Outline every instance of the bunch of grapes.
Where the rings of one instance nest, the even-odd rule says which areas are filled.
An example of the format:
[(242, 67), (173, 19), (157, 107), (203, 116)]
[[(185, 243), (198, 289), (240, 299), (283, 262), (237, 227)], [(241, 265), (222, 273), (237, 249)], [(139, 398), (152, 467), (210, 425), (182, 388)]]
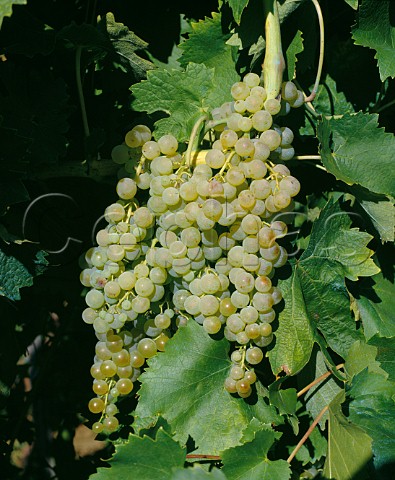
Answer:
[(232, 365), (225, 383), (225, 389), (242, 397), (248, 397), (257, 378), (253, 368), (263, 360), (263, 349), (273, 341), (272, 323), (276, 315), (273, 307), (281, 301), (282, 295), (274, 280), (274, 271), (287, 262), (287, 251), (277, 242), (287, 234), (287, 226), (280, 216), (293, 208), (293, 198), (299, 193), (300, 185), (283, 162), (294, 157), (293, 134), (289, 128), (276, 126), (274, 118), (303, 103), (303, 96), (290, 81), (283, 84), (281, 99), (267, 99), (258, 75), (250, 73), (232, 86), (231, 93), (234, 100), (212, 111), (210, 121), (213, 127), (204, 138), (211, 146), (192, 159), (189, 151), (171, 135), (165, 135), (155, 141), (149, 128), (139, 124), (126, 134), (125, 143), (114, 148), (111, 156), (130, 175), (117, 182), (118, 201), (107, 208), (104, 217), (108, 225), (97, 233), (97, 246), (86, 253), (87, 268), (81, 273), (81, 283), (88, 288), (83, 320), (93, 325), (98, 341), (92, 370), (94, 396), (89, 403), (90, 412), (101, 414), (100, 420), (92, 425), (95, 432), (111, 432), (118, 428), (116, 401), (119, 397), (131, 393), (146, 359), (165, 349), (166, 343), (175, 331), (190, 321), (197, 321), (209, 335), (223, 334), (235, 347), (231, 357)]

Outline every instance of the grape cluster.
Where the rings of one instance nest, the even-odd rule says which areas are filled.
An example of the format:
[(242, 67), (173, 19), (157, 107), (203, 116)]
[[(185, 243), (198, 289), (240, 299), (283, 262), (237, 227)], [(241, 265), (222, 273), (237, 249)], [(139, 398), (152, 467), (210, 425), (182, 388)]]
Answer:
[[(93, 326), (98, 340), (92, 373), (94, 397), (89, 403), (90, 412), (102, 414), (100, 420), (93, 425), (94, 432), (112, 432), (118, 427), (116, 402), (119, 396), (129, 394), (146, 360), (165, 348), (166, 343), (178, 327), (193, 319), (210, 335), (222, 334), (236, 345), (231, 357), (232, 363), (225, 387), (228, 392), (247, 398), (256, 379), (254, 367), (262, 361), (264, 354), (262, 349), (271, 343), (273, 337), (271, 324), (275, 318), (274, 306), (282, 300), (281, 292), (274, 282), (274, 271), (287, 262), (287, 251), (276, 242), (287, 234), (287, 226), (279, 216), (293, 208), (293, 198), (299, 193), (300, 185), (283, 163), (294, 155), (292, 130), (274, 124), (274, 116), (286, 113), (289, 106), (299, 107), (304, 97), (290, 81), (283, 84), (282, 99), (268, 99), (257, 74), (249, 73), (231, 88), (233, 100), (212, 111), (211, 148), (204, 151), (193, 165), (173, 135), (165, 135), (155, 141), (149, 128), (139, 124), (126, 134), (125, 143), (114, 148), (111, 156), (131, 175), (120, 180), (117, 185), (118, 201), (107, 208), (104, 217), (108, 225), (97, 233), (98, 246), (89, 250), (85, 258), (87, 265), (81, 275), (81, 283), (88, 288), (83, 320)], [(148, 199), (140, 204), (139, 197)]]

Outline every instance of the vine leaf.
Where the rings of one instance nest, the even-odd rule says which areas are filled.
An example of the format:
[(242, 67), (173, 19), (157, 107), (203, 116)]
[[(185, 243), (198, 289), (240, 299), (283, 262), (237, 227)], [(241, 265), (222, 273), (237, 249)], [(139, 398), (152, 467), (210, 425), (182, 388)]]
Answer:
[(394, 200), (393, 198), (375, 194), (359, 186), (355, 185), (351, 190), (363, 210), (367, 215), (375, 228), (379, 234), (382, 243), (389, 242), (393, 242), (395, 239), (395, 211)]
[[(395, 173), (393, 167), (393, 153), (395, 149), (395, 138), (393, 134), (385, 133), (384, 129), (378, 127), (378, 115), (359, 112), (355, 114), (345, 114), (340, 118), (324, 118), (319, 122), (317, 132), (320, 143), (320, 148), (323, 164), (336, 178), (350, 185), (359, 184), (376, 193), (395, 197)], [(372, 158), (374, 158), (374, 175), (371, 174)]]
[(144, 49), (149, 45), (132, 32), (124, 24), (115, 21), (113, 13), (109, 12), (98, 22), (98, 28), (107, 34), (111, 48), (109, 58), (112, 59), (115, 65), (119, 65), (124, 71), (131, 72), (139, 79), (144, 78), (147, 71), (153, 69), (154, 65), (149, 61), (142, 58), (136, 54), (136, 51)]
[(380, 366), (380, 362), (376, 358), (378, 350), (375, 346), (366, 344), (364, 341), (356, 341), (350, 348), (345, 364), (345, 370), (348, 376), (351, 378), (358, 374), (366, 368), (368, 368), (369, 372), (373, 372), (382, 375), (387, 379), (388, 375)]
[(29, 270), (24, 264), (12, 255), (6, 255), (0, 248), (0, 296), (4, 296), (11, 300), (21, 300), (20, 288), (27, 287), (33, 285), (33, 278), (37, 275), (42, 274), (48, 263), (45, 257), (45, 253), (41, 251), (37, 252), (35, 259), (32, 259), (34, 265)]
[(198, 465), (194, 465), (194, 467), (180, 470), (176, 470), (170, 480), (227, 480), (224, 474), (220, 469), (214, 468), (210, 471), (205, 471), (202, 467)]
[[(211, 18), (207, 18), (196, 23), (191, 23), (192, 30), (189, 34), (189, 38), (178, 46), (184, 52), (179, 59), (180, 64), (185, 68), (190, 63), (201, 63), (210, 68), (215, 68), (215, 80), (218, 90), (228, 92), (233, 84), (239, 80), (239, 76), (235, 69), (235, 63), (232, 56), (232, 47), (225, 42), (230, 38), (230, 34), (223, 34), (221, 22), (221, 14), (213, 12)], [(228, 98), (224, 98), (224, 101)]]
[(306, 364), (309, 360), (314, 342), (314, 331), (308, 315), (303, 297), (302, 289), (297, 271), (294, 269), (291, 277), (286, 280), (281, 280), (278, 285), (282, 292), (285, 303), (284, 309), (279, 314), (278, 318), (279, 326), (275, 333), (276, 341), (274, 348), (270, 350), (268, 354), (273, 372), (276, 374), (283, 370), (288, 374), (293, 375), (300, 371)]
[(116, 446), (115, 450), (115, 454), (110, 461), (111, 468), (100, 467), (96, 474), (91, 475), (89, 479), (96, 480), (107, 480), (118, 478), (124, 480), (151, 480), (154, 478), (159, 478), (165, 480), (173, 480), (173, 468), (182, 468), (186, 459), (186, 449), (182, 447), (175, 441), (160, 427), (154, 440), (147, 436), (140, 437), (136, 435), (130, 435), (127, 442)]
[(286, 51), (286, 58), (287, 68), (288, 80), (292, 80), (295, 78), (296, 72), (297, 55), (305, 50), (304, 49), (302, 33), (299, 29), (295, 35), (295, 36), (288, 47)]
[(375, 57), (378, 62), (380, 76), (382, 83), (387, 77), (395, 78), (395, 65), (394, 61), (395, 57), (394, 38), (395, 40), (395, 27), (393, 23), (391, 0), (363, 0), (359, 8), (358, 15), (357, 24), (353, 29), (353, 33), (352, 37), (355, 41), (355, 44), (370, 48), (377, 51)]
[(12, 14), (12, 9), (13, 5), (25, 5), (27, 2), (27, 0), (0, 0), (0, 29), (2, 24), (4, 17), (10, 17)]
[(300, 259), (300, 263), (312, 260), (328, 260), (335, 261), (341, 266), (344, 276), (355, 282), (361, 276), (371, 276), (379, 272), (380, 270), (371, 257), (374, 252), (366, 247), (373, 237), (366, 232), (362, 232), (357, 228), (351, 228), (351, 220), (348, 214), (342, 211), (338, 203), (328, 203), (322, 212), (312, 231), (309, 244), (307, 248)]
[(393, 319), (393, 308), (392, 306), (395, 293), (395, 289), (394, 285), (391, 281), (384, 277), (382, 273), (379, 273), (368, 280), (364, 282), (360, 285), (356, 299), (358, 309), (364, 328), (364, 334), (367, 340), (371, 338), (376, 334), (382, 337), (395, 337), (395, 325)]
[(380, 471), (381, 478), (390, 478), (393, 471), (392, 465), (395, 460), (395, 431), (393, 427), (393, 420), (395, 416), (395, 384), (389, 381), (382, 375), (369, 371), (366, 369), (354, 376), (351, 386), (347, 393), (349, 401), (349, 418), (356, 425), (364, 430), (373, 440), (372, 446), (374, 457), (373, 461), (376, 469)]
[[(370, 478), (362, 473), (372, 456), (372, 451), (371, 447), (372, 439), (365, 433), (363, 429), (349, 422), (342, 412), (341, 405), (345, 398), (345, 394), (342, 390), (329, 405), (329, 424), (328, 449), (323, 473), (324, 477), (329, 479), (334, 478), (341, 480), (355, 479), (354, 475), (359, 474), (362, 479)], [(352, 455), (348, 454), (352, 451)]]
[[(306, 403), (306, 407), (312, 418), (316, 418), (323, 408), (331, 402), (342, 389), (339, 385), (339, 381), (332, 375), (323, 381), (311, 388), (305, 393), (303, 398)], [(315, 379), (328, 372), (328, 368), (322, 352), (316, 347), (315, 347), (310, 361), (297, 378), (299, 388), (303, 388)], [(319, 422), (319, 424), (322, 430), (324, 430), (328, 415), (326, 412)]]
[(135, 98), (132, 105), (135, 110), (151, 113), (164, 112), (170, 116), (159, 120), (155, 123), (155, 138), (171, 133), (181, 142), (186, 141), (189, 137), (193, 127), (198, 118), (217, 106), (224, 102), (223, 95), (216, 87), (215, 70), (202, 64), (189, 63), (185, 71), (173, 70), (154, 70), (148, 72), (147, 79), (130, 87)]
[(273, 461), (268, 459), (267, 455), (269, 450), (280, 435), (272, 430), (265, 429), (257, 432), (254, 440), (241, 446), (229, 449), (223, 452), (222, 459), (224, 465), (223, 470), (228, 480), (251, 480), (259, 478), (274, 480), (286, 480), (290, 478), (291, 474), (291, 470), (289, 464), (284, 460), (279, 460)]
[(355, 10), (359, 9), (358, 8), (358, 0), (345, 0), (345, 2), (349, 5)]
[(139, 429), (146, 426), (146, 420), (161, 415), (170, 425), (177, 441), (186, 442), (188, 435), (192, 437), (200, 453), (215, 455), (226, 449), (240, 444), (243, 434), (253, 416), (263, 424), (282, 423), (282, 418), (276, 414), (274, 408), (267, 405), (261, 396), (254, 404), (247, 404), (243, 399), (233, 397), (225, 390), (223, 385), (231, 364), (228, 358), (229, 342), (225, 339), (218, 341), (212, 339), (195, 321), (190, 320), (185, 328), (181, 328), (168, 343), (165, 352), (161, 353), (149, 360), (149, 367), (141, 377), (142, 386), (139, 392), (140, 398), (135, 414), (135, 427)]
[(278, 282), (282, 290), (285, 303), (284, 309), (279, 314), (279, 327), (275, 333), (276, 343), (268, 354), (273, 371), (276, 375), (282, 370), (291, 375), (298, 373), (306, 364), (310, 357), (314, 341), (319, 333), (323, 334), (327, 343), (335, 352), (344, 357), (352, 344), (363, 336), (356, 329), (355, 322), (350, 313), (350, 299), (345, 283), (344, 276), (354, 281), (360, 276), (370, 276), (380, 271), (371, 258), (373, 251), (365, 247), (372, 237), (366, 233), (351, 227), (351, 220), (347, 213), (343, 212), (338, 204), (330, 201), (321, 212), (319, 218), (314, 222), (308, 245), (301, 257), (293, 266), (292, 276), (287, 280)]
[(240, 25), (241, 17), (244, 10), (247, 6), (249, 2), (249, 0), (225, 0), (228, 4), (232, 10), (233, 15), (234, 19), (238, 25)]

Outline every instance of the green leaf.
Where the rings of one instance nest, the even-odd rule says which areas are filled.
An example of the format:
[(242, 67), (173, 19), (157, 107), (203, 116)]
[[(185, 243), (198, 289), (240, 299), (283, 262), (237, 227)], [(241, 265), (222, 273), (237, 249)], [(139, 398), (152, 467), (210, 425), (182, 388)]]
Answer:
[[(306, 408), (312, 418), (316, 418), (323, 408), (327, 405), (331, 403), (341, 390), (338, 380), (331, 375), (310, 389), (304, 394), (303, 398), (306, 403)], [(314, 348), (312, 356), (310, 361), (303, 370), (297, 377), (298, 387), (301, 389), (309, 384), (317, 378), (329, 371), (322, 352), (318, 348)], [(318, 423), (323, 431), (328, 415), (327, 412)]]
[(12, 14), (12, 6), (15, 5), (25, 5), (27, 2), (27, 0), (0, 0), (0, 27), (1, 27), (3, 20), (4, 16), (10, 17)]
[(229, 342), (225, 339), (220, 341), (214, 340), (194, 321), (190, 320), (185, 328), (181, 328), (167, 344), (166, 351), (149, 360), (149, 367), (141, 377), (142, 386), (139, 392), (140, 398), (135, 414), (135, 422), (137, 430), (145, 425), (145, 419), (161, 415), (170, 425), (175, 435), (175, 439), (185, 443), (189, 434), (201, 453), (214, 454), (239, 444), (244, 432), (253, 416), (264, 424), (281, 423), (283, 419), (275, 413), (274, 408), (267, 405), (261, 396), (250, 405), (242, 399), (231, 396), (224, 388), (223, 384), (229, 373), (231, 363), (228, 358)]
[(341, 210), (338, 203), (332, 205), (329, 203), (326, 208), (322, 211), (318, 221), (314, 223), (308, 247), (300, 258), (301, 263), (312, 260), (324, 260), (336, 261), (341, 267), (344, 275), (351, 280), (356, 281), (361, 276), (371, 276), (379, 272), (380, 270), (371, 258), (373, 251), (365, 247), (373, 237), (366, 232), (362, 232), (357, 228), (350, 228), (352, 223), (349, 215)]
[(296, 73), (296, 69), (297, 55), (304, 50), (302, 33), (299, 29), (295, 35), (292, 41), (288, 47), (286, 51), (286, 58), (287, 68), (288, 80), (294, 80)]
[(373, 252), (365, 247), (372, 237), (366, 233), (355, 229), (350, 229), (351, 221), (347, 213), (342, 211), (338, 203), (329, 202), (314, 223), (307, 249), (293, 267), (292, 277), (284, 281), (279, 281), (279, 286), (282, 290), (285, 303), (284, 310), (279, 313), (279, 327), (275, 333), (276, 341), (273, 349), (268, 354), (273, 372), (277, 374), (282, 370), (291, 375), (295, 374), (303, 368), (309, 360), (314, 341), (319, 331), (323, 334), (328, 345), (337, 353), (343, 357), (347, 355), (348, 349), (361, 336), (350, 313), (350, 298), (345, 284), (344, 277), (357, 280), (359, 276), (374, 275), (379, 269), (370, 258)]
[(395, 211), (394, 200), (383, 195), (378, 195), (371, 192), (358, 186), (353, 186), (351, 190), (355, 196), (360, 205), (371, 221), (378, 233), (382, 242), (393, 242), (395, 239)]
[(229, 4), (230, 8), (232, 9), (233, 17), (237, 24), (240, 24), (241, 16), (243, 12), (243, 11), (247, 6), (249, 2), (249, 0), (225, 0), (225, 2)]
[(227, 480), (223, 472), (217, 468), (213, 468), (210, 472), (206, 472), (200, 465), (194, 465), (194, 467), (175, 471), (172, 476), (170, 480)]
[(376, 193), (395, 196), (395, 172), (393, 168), (393, 153), (395, 149), (395, 139), (393, 134), (385, 133), (384, 129), (378, 127), (378, 115), (359, 113), (353, 114), (345, 114), (340, 118), (324, 118), (319, 122), (317, 132), (320, 143), (320, 150), (324, 167), (338, 179), (350, 185), (359, 184)]
[(380, 362), (380, 366), (384, 371), (388, 373), (388, 380), (395, 382), (395, 337), (389, 338), (384, 338), (377, 336), (375, 336), (369, 340), (369, 344), (374, 345), (377, 350), (377, 361)]
[[(347, 113), (353, 113), (354, 111), (353, 105), (349, 102), (343, 92), (338, 92), (336, 82), (327, 74), (319, 86), (314, 102), (314, 107), (317, 113), (325, 116), (340, 115)], [(304, 127), (300, 127), (300, 135), (315, 135), (315, 131), (308, 119), (306, 117)], [(312, 90), (313, 86), (309, 88)]]
[(179, 61), (183, 67), (187, 67), (188, 63), (204, 64), (207, 67), (215, 69), (215, 81), (218, 90), (229, 91), (232, 85), (240, 79), (235, 69), (235, 63), (232, 56), (232, 47), (225, 43), (231, 35), (222, 33), (221, 15), (214, 12), (211, 18), (207, 18), (196, 23), (191, 22), (192, 31), (189, 35), (189, 38), (179, 46), (183, 53)]
[(384, 277), (382, 273), (379, 273), (370, 280), (362, 283), (359, 289), (359, 294), (356, 300), (360, 315), (364, 328), (364, 334), (367, 340), (371, 338), (376, 334), (383, 337), (391, 337), (395, 336), (395, 323), (393, 320), (393, 301), (395, 294), (395, 286), (391, 281)]
[(362, 341), (356, 341), (351, 347), (345, 363), (345, 370), (348, 376), (351, 377), (355, 376), (366, 368), (371, 372), (383, 375), (385, 378), (388, 376), (384, 370), (380, 368), (380, 362), (376, 360), (377, 353), (377, 349), (374, 345), (369, 345)]
[(0, 296), (4, 296), (12, 300), (21, 300), (20, 290), (21, 288), (31, 286), (33, 283), (33, 276), (42, 273), (42, 267), (48, 264), (45, 259), (43, 252), (38, 252), (35, 262), (38, 269), (34, 269), (32, 274), (25, 265), (12, 255), (6, 255), (0, 248)]
[(359, 9), (358, 8), (358, 0), (345, 0), (345, 2), (349, 5), (355, 10)]
[(110, 461), (111, 468), (98, 468), (97, 473), (90, 476), (91, 480), (108, 480), (112, 479), (133, 480), (151, 480), (155, 478), (166, 480), (173, 480), (172, 468), (179, 468), (183, 467), (186, 457), (186, 449), (182, 447), (175, 441), (160, 427), (154, 440), (147, 436), (141, 437), (134, 435), (129, 436), (127, 443), (116, 446), (115, 454)]
[(376, 50), (375, 58), (377, 58), (381, 81), (389, 77), (395, 78), (395, 50), (394, 46), (395, 38), (395, 28), (393, 21), (392, 0), (363, 0), (359, 8), (357, 21), (357, 25), (352, 29), (353, 37), (356, 45), (361, 45)]
[(282, 480), (286, 480), (290, 478), (291, 472), (289, 464), (284, 460), (279, 460), (273, 461), (268, 459), (267, 455), (275, 440), (279, 434), (271, 430), (260, 430), (253, 441), (241, 446), (229, 449), (223, 452), (222, 456), (222, 461), (224, 465), (223, 470), (228, 480), (254, 480), (259, 479)]
[(279, 0), (278, 3), (278, 9), (280, 21), (281, 23), (285, 21), (287, 17), (295, 11), (300, 5), (306, 1), (307, 0)]
[(98, 26), (108, 37), (110, 45), (110, 57), (115, 63), (120, 65), (127, 72), (132, 72), (136, 77), (140, 79), (145, 77), (148, 70), (154, 69), (154, 65), (150, 62), (138, 56), (135, 52), (146, 48), (148, 44), (132, 32), (123, 24), (115, 21), (113, 13), (108, 12), (105, 17), (99, 20)]
[(313, 329), (308, 316), (300, 282), (299, 276), (295, 268), (291, 277), (286, 280), (280, 280), (278, 285), (282, 292), (285, 303), (284, 309), (278, 315), (279, 326), (275, 333), (276, 342), (274, 348), (270, 350), (268, 354), (274, 375), (284, 370), (288, 375), (293, 375), (300, 371), (306, 364), (310, 357), (314, 342), (314, 336)]
[(229, 92), (218, 92), (216, 85), (215, 70), (200, 64), (189, 64), (184, 72), (176, 70), (171, 71), (163, 70), (148, 71), (148, 79), (135, 85), (131, 89), (135, 99), (132, 104), (134, 110), (145, 111), (149, 113), (164, 112), (171, 117), (159, 119), (155, 124), (155, 138), (171, 133), (181, 142), (186, 141), (189, 137), (195, 122), (202, 116), (225, 101)]
[(323, 473), (325, 478), (338, 480), (369, 479), (365, 470), (366, 465), (370, 460), (372, 456), (371, 444), (372, 440), (361, 428), (349, 422), (342, 412), (341, 405), (345, 398), (344, 391), (341, 391), (331, 403), (329, 407), (329, 422), (328, 449)]
[(347, 395), (351, 400), (349, 404), (349, 417), (351, 421), (363, 429), (373, 439), (372, 446), (374, 457), (374, 464), (376, 469), (381, 469), (382, 478), (391, 478), (383, 473), (389, 474), (394, 471), (391, 465), (395, 460), (395, 431), (393, 422), (395, 417), (395, 384), (387, 380), (383, 376), (376, 373), (372, 373), (365, 369), (354, 377), (350, 388)]

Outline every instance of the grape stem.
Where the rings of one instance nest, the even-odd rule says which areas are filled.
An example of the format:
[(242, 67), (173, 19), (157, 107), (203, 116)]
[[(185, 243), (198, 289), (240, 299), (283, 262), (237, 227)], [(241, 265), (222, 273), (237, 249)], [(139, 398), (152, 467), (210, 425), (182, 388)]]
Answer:
[(293, 159), (296, 160), (321, 160), (321, 156), (319, 155), (301, 155), (299, 156), (294, 156)]
[[(327, 371), (327, 372), (318, 377), (313, 381), (305, 387), (298, 392), (297, 395), (298, 398), (308, 391), (310, 389), (331, 375), (332, 375), (332, 371)], [(344, 367), (344, 363), (342, 363), (336, 366), (336, 370), (338, 370)]]
[(78, 95), (81, 111), (84, 133), (86, 138), (90, 137), (90, 131), (88, 122), (86, 109), (85, 102), (82, 85), (81, 72), (81, 63), (82, 47), (78, 46), (76, 50), (75, 63), (76, 75), (76, 79)]
[(200, 131), (201, 125), (208, 119), (207, 115), (202, 115), (196, 122), (193, 127), (189, 140), (188, 145), (183, 164), (190, 165), (191, 159), (191, 155), (192, 153), (195, 140), (198, 135)]
[(325, 44), (324, 33), (324, 24), (322, 12), (320, 5), (318, 0), (312, 0), (313, 3), (316, 10), (319, 23), (320, 33), (320, 50), (318, 66), (316, 78), (314, 86), (312, 91), (309, 96), (305, 98), (305, 104), (313, 101), (317, 93), (322, 72), (323, 63), (324, 57), (324, 48)]
[(326, 405), (320, 412), (311, 425), (305, 434), (302, 438), (298, 443), (286, 461), (290, 464), (292, 460), (295, 456), (299, 450), (308, 438), (325, 413), (326, 413), (330, 406)]
[(277, 6), (277, 0), (265, 0), (265, 10), (266, 14), (265, 27), (265, 35), (266, 45), (264, 61), (262, 65), (263, 82), (266, 90), (268, 99), (272, 99), (277, 97), (281, 89), (283, 74), (285, 67), (285, 62), (282, 49), (280, 23)]

